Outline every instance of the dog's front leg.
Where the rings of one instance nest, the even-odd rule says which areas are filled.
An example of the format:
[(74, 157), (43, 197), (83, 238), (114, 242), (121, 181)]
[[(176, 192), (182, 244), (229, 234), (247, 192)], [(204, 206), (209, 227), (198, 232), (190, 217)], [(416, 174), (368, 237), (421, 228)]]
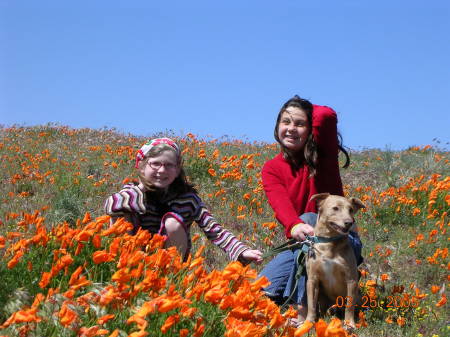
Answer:
[(317, 276), (312, 275), (310, 275), (314, 273), (310, 273), (308, 276), (307, 285), (307, 302), (308, 310), (306, 320), (310, 321), (311, 322), (315, 322), (316, 318), (317, 310), (318, 299), (319, 289), (319, 280)]
[(345, 308), (345, 321), (351, 328), (355, 328), (356, 327), (355, 320), (355, 305), (359, 304), (358, 282), (352, 279), (347, 281), (347, 295), (350, 299), (352, 303)]

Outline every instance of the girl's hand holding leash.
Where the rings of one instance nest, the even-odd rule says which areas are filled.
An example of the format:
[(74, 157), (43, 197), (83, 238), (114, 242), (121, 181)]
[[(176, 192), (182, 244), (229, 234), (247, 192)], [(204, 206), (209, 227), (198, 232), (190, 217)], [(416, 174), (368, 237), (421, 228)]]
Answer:
[(257, 250), (246, 250), (242, 253), (241, 257), (245, 260), (249, 262), (253, 262), (257, 264), (260, 264), (263, 260), (263, 255), (261, 251)]
[(298, 241), (302, 242), (306, 239), (306, 235), (313, 236), (314, 236), (314, 228), (310, 225), (305, 223), (301, 223), (296, 225), (291, 229), (291, 236)]

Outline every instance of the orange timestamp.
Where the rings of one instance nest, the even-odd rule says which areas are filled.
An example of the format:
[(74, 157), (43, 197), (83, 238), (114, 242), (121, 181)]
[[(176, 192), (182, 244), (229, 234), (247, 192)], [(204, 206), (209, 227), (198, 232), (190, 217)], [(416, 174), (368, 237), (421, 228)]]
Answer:
[(336, 299), (336, 307), (340, 308), (344, 307), (346, 308), (350, 307), (371, 308), (383, 307), (384, 308), (416, 308), (420, 305), (418, 301), (415, 297), (407, 298), (403, 297), (399, 295), (391, 296), (393, 295), (388, 296), (383, 300), (378, 300), (369, 296), (364, 295), (362, 298), (361, 303), (356, 303), (352, 296), (338, 296)]

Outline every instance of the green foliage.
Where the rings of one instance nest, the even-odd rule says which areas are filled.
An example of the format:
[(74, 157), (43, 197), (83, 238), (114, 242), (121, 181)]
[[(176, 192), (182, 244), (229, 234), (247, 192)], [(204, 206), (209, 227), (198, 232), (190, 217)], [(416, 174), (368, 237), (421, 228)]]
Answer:
[[(448, 285), (448, 257), (441, 251), (449, 245), (444, 229), (448, 227), (449, 202), (448, 181), (450, 173), (449, 152), (433, 147), (412, 147), (403, 151), (369, 149), (362, 151), (351, 151), (351, 166), (341, 171), (346, 194), (360, 198), (367, 206), (366, 211), (359, 213), (357, 219), (363, 243), (364, 268), (369, 275), (361, 281), (376, 280), (378, 296), (385, 299), (392, 295), (393, 287), (402, 285), (409, 293), (426, 293), (418, 308), (388, 309), (385, 305), (369, 310), (366, 315), (369, 326), (358, 331), (361, 336), (412, 336), (437, 334), (442, 337), (447, 333), (445, 308), (435, 307), (442, 293), (430, 294), (430, 285), (440, 286), (444, 294)], [(10, 232), (30, 230), (25, 227), (17, 228), (25, 213), (40, 211), (48, 230), (66, 221), (70, 228), (76, 228), (77, 222), (88, 210), (93, 218), (103, 215), (103, 203), (106, 197), (120, 188), (125, 178), (133, 179), (137, 177), (133, 168), (135, 150), (145, 142), (145, 138), (119, 134), (114, 130), (73, 129), (52, 125), (36, 127), (0, 129), (0, 199), (0, 236), (7, 237)], [(261, 226), (275, 221), (273, 212), (267, 202), (261, 187), (260, 173), (263, 163), (277, 154), (277, 147), (272, 144), (252, 143), (226, 139), (208, 141), (187, 136), (176, 137), (184, 152), (184, 167), (189, 179), (196, 185), (202, 198), (219, 221), (253, 247), (267, 251), (284, 240), (282, 227)], [(0, 281), (0, 323), (21, 307), (28, 306), (36, 294), (42, 291), (38, 284), (43, 273), (51, 269), (53, 263), (52, 246), (34, 247), (11, 269), (5, 267), (12, 255), (5, 255), (5, 248), (0, 248)], [(196, 304), (208, 324), (205, 335), (215, 336), (224, 335), (223, 313), (215, 306), (200, 300)], [(200, 234), (200, 238), (194, 243), (193, 251), (206, 243), (205, 256), (207, 266), (210, 270), (223, 268), (228, 262), (228, 258), (214, 246), (207, 244), (207, 240), (198, 228), (194, 227), (191, 234)], [(52, 315), (56, 309), (48, 304), (41, 309), (48, 314), (49, 325), (40, 324), (36, 336), (62, 336), (67, 333)], [(99, 283), (92, 288), (103, 286), (115, 271), (116, 261), (93, 266), (86, 272)], [(125, 331), (127, 315), (118, 311), (116, 319), (104, 325), (111, 331), (116, 328)], [(90, 242), (83, 245), (80, 255), (74, 257), (77, 265), (83, 265), (85, 256), (91, 256), (96, 249)], [(50, 287), (67, 286), (72, 268), (51, 281)], [(168, 315), (160, 315), (152, 324), (152, 329), (158, 330)], [(84, 316), (86, 327), (95, 323), (94, 314)], [(407, 323), (402, 327), (394, 322), (397, 317), (404, 317)], [(186, 321), (180, 325), (191, 330), (195, 322)], [(380, 281), (383, 274), (389, 275), (388, 281)], [(387, 323), (387, 317), (393, 317), (394, 323)], [(175, 136), (171, 132), (159, 135)], [(78, 243), (74, 242), (72, 253)], [(263, 266), (254, 266), (259, 271)]]

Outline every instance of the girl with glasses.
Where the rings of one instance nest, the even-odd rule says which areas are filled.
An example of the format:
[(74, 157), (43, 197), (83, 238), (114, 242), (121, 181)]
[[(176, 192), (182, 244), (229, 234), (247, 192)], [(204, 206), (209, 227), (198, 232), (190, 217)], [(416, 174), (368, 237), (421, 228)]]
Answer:
[(111, 216), (113, 221), (120, 217), (124, 217), (133, 224), (134, 233), (140, 228), (162, 235), (166, 237), (165, 247), (175, 246), (186, 260), (191, 248), (190, 228), (193, 222), (196, 222), (210, 241), (224, 250), (231, 260), (239, 260), (245, 263), (252, 262), (261, 263), (263, 254), (258, 250), (251, 249), (236, 238), (232, 233), (221, 226), (211, 214), (198, 195), (197, 191), (187, 180), (182, 165), (182, 160), (180, 148), (171, 138), (158, 138), (149, 141), (141, 147), (137, 153), (135, 167), (138, 171), (139, 183), (126, 185), (118, 192), (110, 196), (105, 203), (105, 212)]

